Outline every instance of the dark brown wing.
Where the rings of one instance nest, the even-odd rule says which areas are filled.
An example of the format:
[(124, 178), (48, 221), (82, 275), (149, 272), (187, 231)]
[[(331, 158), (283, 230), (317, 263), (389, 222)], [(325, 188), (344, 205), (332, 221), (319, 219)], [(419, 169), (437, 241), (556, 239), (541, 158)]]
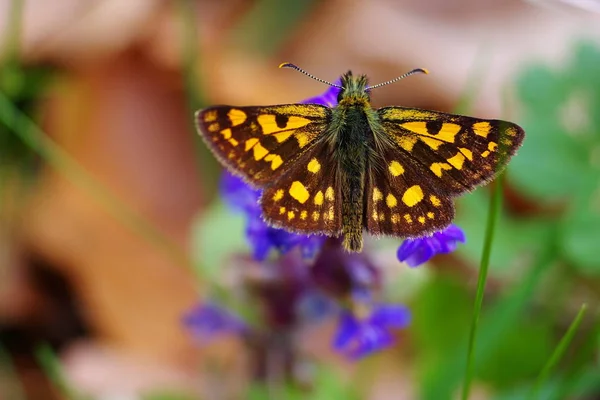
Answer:
[(328, 107), (314, 104), (291, 104), (259, 107), (244, 107), (222, 106), (211, 107), (200, 111), (196, 114), (196, 121), (199, 132), (209, 147), (224, 166), (233, 172), (243, 177), (250, 183), (257, 187), (262, 187), (266, 184), (272, 182), (285, 173), (325, 130), (330, 119), (331, 112)]
[(321, 233), (331, 236), (338, 236), (342, 230), (341, 205), (341, 189), (339, 184), (337, 164), (332, 157), (332, 152), (326, 140), (321, 140), (306, 150), (292, 165), (288, 165), (287, 172), (266, 188), (263, 193), (261, 200), (263, 216), (267, 222), (275, 226), (302, 233)]
[(419, 237), (448, 226), (454, 217), (454, 207), (452, 198), (489, 181), (501, 170), (522, 143), (524, 132), (518, 125), (505, 121), (480, 119), (431, 111), (396, 107), (388, 107), (377, 110), (382, 126), (381, 131), (375, 132), (376, 140), (381, 146), (368, 168), (365, 195), (365, 226), (370, 233), (409, 237)]
[(458, 195), (492, 179), (505, 165), (521, 144), (524, 137), (524, 130), (514, 123), (498, 120), (488, 120), (424, 110), (396, 107), (386, 107), (378, 110), (384, 132), (404, 158), (409, 158), (422, 167), (422, 171), (416, 171), (424, 179), (430, 180), (434, 188), (447, 195)]

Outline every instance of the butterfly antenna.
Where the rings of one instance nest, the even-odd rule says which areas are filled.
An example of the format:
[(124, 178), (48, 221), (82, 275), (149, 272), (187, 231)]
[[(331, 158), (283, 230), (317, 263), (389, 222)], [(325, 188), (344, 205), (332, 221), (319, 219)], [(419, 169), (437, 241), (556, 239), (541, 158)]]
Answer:
[(429, 73), (427, 69), (419, 68), (410, 71), (398, 77), (388, 81), (372, 86), (367, 87), (366, 89), (369, 90), (396, 82), (411, 75), (418, 73), (422, 73), (427, 74)]
[(322, 79), (318, 78), (297, 66), (291, 63), (286, 63), (279, 64), (279, 68), (291, 68), (296, 70), (300, 72), (317, 81), (328, 85), (334, 87), (341, 89), (343, 89), (343, 87), (339, 85), (326, 81)]

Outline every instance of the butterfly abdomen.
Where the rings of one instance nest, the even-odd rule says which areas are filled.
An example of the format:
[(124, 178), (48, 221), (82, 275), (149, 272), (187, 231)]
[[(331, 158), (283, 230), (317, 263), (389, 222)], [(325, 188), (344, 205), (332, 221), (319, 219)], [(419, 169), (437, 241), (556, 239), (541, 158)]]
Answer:
[(356, 105), (337, 110), (343, 115), (339, 119), (340, 123), (333, 127), (335, 130), (336, 146), (335, 155), (339, 166), (341, 195), (342, 199), (342, 225), (343, 245), (346, 250), (357, 252), (362, 251), (363, 215), (363, 202), (367, 156), (372, 136), (363, 106)]

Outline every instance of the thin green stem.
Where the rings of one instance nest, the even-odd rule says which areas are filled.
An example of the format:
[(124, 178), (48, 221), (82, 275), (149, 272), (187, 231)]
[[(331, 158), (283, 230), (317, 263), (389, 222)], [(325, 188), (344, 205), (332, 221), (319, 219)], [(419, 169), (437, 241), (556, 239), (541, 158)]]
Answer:
[(66, 398), (72, 400), (81, 400), (83, 398), (69, 383), (65, 375), (59, 360), (50, 346), (44, 343), (38, 346), (35, 350), (35, 356), (42, 369), (50, 380), (61, 394)]
[(580, 308), (578, 313), (569, 327), (567, 331), (544, 366), (541, 371), (529, 396), (530, 399), (537, 399), (539, 391), (543, 384), (547, 381), (550, 374), (553, 369), (560, 360), (571, 342), (582, 320), (587, 309), (587, 304), (584, 303)]
[(464, 400), (468, 399), (473, 376), (474, 368), (475, 342), (483, 301), (490, 260), (497, 216), (500, 209), (502, 197), (502, 187), (503, 175), (500, 175), (496, 181), (489, 209), (483, 250), (480, 264), (474, 309), (469, 337), (466, 367), (461, 399)]
[(25, 143), (42, 157), (46, 162), (80, 187), (92, 198), (103, 206), (119, 221), (136, 233), (160, 249), (178, 264), (194, 271), (191, 261), (178, 245), (167, 237), (148, 220), (122, 201), (101, 184), (87, 171), (48, 136), (27, 116), (17, 109), (7, 97), (0, 91), (0, 119)]

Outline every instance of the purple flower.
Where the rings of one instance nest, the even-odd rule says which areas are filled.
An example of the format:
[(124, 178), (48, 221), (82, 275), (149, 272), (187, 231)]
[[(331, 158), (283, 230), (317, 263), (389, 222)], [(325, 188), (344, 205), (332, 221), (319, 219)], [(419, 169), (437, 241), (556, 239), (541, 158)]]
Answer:
[(464, 243), (466, 239), (464, 232), (457, 226), (452, 224), (443, 230), (435, 233), (431, 236), (413, 239), (406, 239), (398, 249), (397, 254), (398, 259), (402, 262), (406, 262), (411, 267), (415, 267), (426, 262), (437, 254), (445, 254), (453, 252), (456, 249), (458, 242)]
[(381, 304), (372, 308), (370, 314), (365, 318), (359, 318), (348, 310), (344, 310), (340, 315), (338, 328), (334, 338), (333, 345), (334, 349), (342, 353), (350, 359), (355, 360), (392, 346), (394, 343), (393, 331), (406, 327), (410, 322), (410, 313), (406, 307), (399, 305)]
[(299, 247), (304, 257), (310, 258), (319, 250), (326, 237), (321, 235), (302, 235), (289, 232), (285, 230), (269, 226), (262, 218), (262, 211), (259, 203), (260, 191), (252, 188), (240, 178), (226, 172), (222, 176), (220, 187), (222, 195), (225, 201), (232, 209), (241, 211), (247, 216), (246, 235), (255, 259), (260, 261), (266, 259), (272, 249), (285, 253), (295, 247)]
[[(332, 107), (338, 104), (338, 96), (341, 89), (336, 87), (330, 86), (323, 94), (309, 98), (299, 103), (306, 104), (318, 104), (327, 106)], [(339, 79), (334, 82), (334, 84), (341, 85), (341, 79)]]
[(260, 206), (258, 202), (260, 195), (260, 191), (253, 188), (247, 184), (239, 177), (227, 172), (224, 172), (221, 177), (219, 188), (224, 200), (227, 205), (234, 210), (243, 212), (247, 214), (260, 214)]
[(208, 302), (197, 306), (189, 312), (183, 318), (183, 322), (186, 327), (202, 340), (209, 341), (217, 336), (228, 335), (241, 335), (246, 332), (247, 326), (243, 320), (226, 309), (212, 302)]

